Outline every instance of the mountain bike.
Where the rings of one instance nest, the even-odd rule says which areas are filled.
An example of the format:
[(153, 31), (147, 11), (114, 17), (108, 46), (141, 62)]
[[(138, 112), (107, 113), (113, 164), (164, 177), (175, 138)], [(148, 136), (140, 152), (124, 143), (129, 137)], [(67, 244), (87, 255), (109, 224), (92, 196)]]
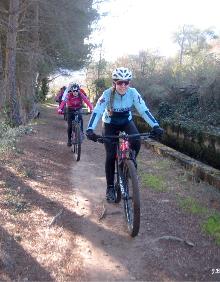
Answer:
[(97, 135), (97, 141), (100, 143), (106, 143), (111, 142), (112, 144), (112, 139), (116, 139), (115, 143), (117, 147), (115, 161), (115, 178), (114, 182), (115, 194), (115, 203), (119, 203), (122, 198), (123, 202), (124, 212), (128, 230), (129, 236), (134, 237), (138, 234), (140, 226), (140, 200), (139, 185), (137, 173), (137, 165), (135, 156), (135, 152), (130, 148), (130, 138), (138, 138), (145, 139), (150, 137), (150, 133), (146, 133), (136, 134), (129, 135), (124, 132), (119, 132), (119, 135), (103, 136)]
[(71, 149), (75, 157), (76, 161), (80, 161), (81, 151), (82, 135), (81, 126), (79, 118), (79, 111), (75, 111), (74, 116), (74, 118), (72, 122), (72, 132), (71, 139), (72, 145)]

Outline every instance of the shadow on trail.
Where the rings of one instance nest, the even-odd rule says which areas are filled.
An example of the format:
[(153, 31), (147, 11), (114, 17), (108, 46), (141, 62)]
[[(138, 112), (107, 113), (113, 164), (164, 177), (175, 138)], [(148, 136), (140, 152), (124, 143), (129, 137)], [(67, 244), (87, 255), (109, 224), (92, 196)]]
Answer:
[[(126, 238), (109, 230), (107, 230), (86, 218), (83, 217), (71, 211), (65, 207), (60, 203), (50, 199), (42, 195), (33, 189), (28, 185), (20, 178), (15, 175), (10, 171), (5, 168), (0, 168), (6, 171), (13, 183), (13, 189), (20, 187), (20, 192), (23, 196), (23, 199), (30, 203), (32, 207), (33, 206), (39, 207), (41, 209), (50, 216), (54, 217), (62, 209), (63, 211), (61, 217), (56, 222), (57, 225), (66, 229), (72, 232), (72, 233), (81, 235), (85, 237), (95, 245), (96, 241), (92, 233), (84, 233), (80, 230), (80, 226), (85, 225), (90, 226), (91, 229), (99, 231), (103, 233), (103, 239), (110, 236), (113, 239), (117, 237), (117, 240), (123, 240)], [(7, 181), (9, 179), (1, 179)], [(48, 224), (49, 227), (49, 221)]]
[(11, 280), (15, 280), (17, 281), (23, 278), (28, 279), (28, 281), (52, 281), (54, 280), (50, 275), (30, 254), (26, 252), (23, 248), (7, 231), (0, 227), (0, 278), (7, 281), (10, 277)]
[[(22, 143), (26, 153), (22, 156), (24, 168), (28, 168), (33, 174), (31, 177), (24, 179), (18, 176), (5, 167), (0, 169), (4, 170), (4, 175), (7, 175), (7, 179), (1, 179), (11, 184), (11, 189), (19, 190), (22, 195), (23, 200), (27, 201), (31, 206), (34, 211), (34, 206), (43, 210), (48, 216), (48, 228), (52, 218), (56, 216), (63, 209), (61, 216), (57, 218), (56, 225), (72, 233), (80, 236), (90, 242), (108, 256), (119, 262), (127, 268), (124, 258), (118, 255), (115, 251), (115, 247), (121, 249), (126, 248), (132, 243), (130, 238), (108, 229), (100, 224), (80, 215), (69, 209), (61, 197), (64, 193), (75, 194), (71, 184), (62, 186), (62, 182), (66, 183), (66, 168), (70, 166), (79, 166), (79, 164), (73, 162), (72, 156), (66, 155), (67, 149), (63, 149), (61, 142), (62, 132), (66, 141), (66, 132), (63, 121), (55, 118), (50, 124), (56, 125), (56, 131), (49, 126), (49, 131), (46, 125), (41, 127), (41, 134), (37, 137), (37, 141), (33, 146), (33, 151), (31, 147), (25, 148), (25, 143), (30, 141), (28, 135)], [(44, 196), (33, 188), (26, 180), (31, 181), (32, 179), (40, 185), (44, 184), (44, 190), (49, 196)], [(27, 277), (26, 273), (29, 271), (25, 269), (26, 262), (22, 260), (19, 265), (19, 269), (15, 269), (15, 273), (19, 271), (20, 279)], [(37, 278), (29, 280), (50, 280), (51, 278), (42, 278), (39, 273)], [(97, 269), (92, 270), (102, 273), (102, 265)], [(46, 159), (45, 155), (45, 149), (50, 154)], [(60, 194), (54, 201), (53, 197), (56, 194)], [(64, 156), (65, 162), (58, 162)], [(103, 269), (102, 277), (105, 277), (105, 270)], [(99, 231), (102, 237), (96, 236)], [(76, 203), (72, 202), (73, 209)], [(41, 137), (43, 133), (47, 137)], [(37, 163), (37, 159), (41, 161), (41, 163)], [(82, 255), (87, 254), (84, 250)], [(44, 228), (47, 228), (44, 221)], [(20, 268), (23, 264), (24, 269)], [(38, 157), (34, 158), (36, 154)], [(84, 226), (86, 226), (86, 233)], [(46, 175), (45, 179), (43, 175)], [(55, 190), (53, 187), (57, 187)], [(85, 197), (87, 195), (83, 193)]]

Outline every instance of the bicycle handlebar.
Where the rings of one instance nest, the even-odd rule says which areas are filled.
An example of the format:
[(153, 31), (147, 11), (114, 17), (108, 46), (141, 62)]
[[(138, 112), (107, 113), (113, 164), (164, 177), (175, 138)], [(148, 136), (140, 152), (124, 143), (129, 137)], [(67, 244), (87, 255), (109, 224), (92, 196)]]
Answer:
[(87, 113), (85, 113), (82, 111), (78, 110), (75, 110), (73, 111), (74, 115), (82, 114), (80, 115), (87, 115)]
[(145, 139), (150, 138), (151, 134), (151, 133), (148, 132), (148, 133), (129, 134), (127, 134), (124, 132), (120, 132), (119, 135), (108, 135), (104, 136), (100, 135), (96, 135), (97, 137), (97, 141), (100, 143), (107, 143), (111, 142), (110, 139), (119, 139), (117, 140), (121, 139), (128, 140), (129, 138), (138, 137), (143, 137), (140, 139)]

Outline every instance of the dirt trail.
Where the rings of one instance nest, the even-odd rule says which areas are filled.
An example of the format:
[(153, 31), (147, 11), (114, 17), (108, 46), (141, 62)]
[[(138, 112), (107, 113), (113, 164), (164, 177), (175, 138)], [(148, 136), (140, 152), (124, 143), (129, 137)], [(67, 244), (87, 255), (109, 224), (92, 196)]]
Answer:
[[(103, 145), (86, 140), (83, 141), (81, 161), (76, 163), (66, 144), (66, 125), (61, 116), (56, 115), (55, 106), (49, 105), (43, 107), (40, 120), (33, 126), (35, 133), (23, 136), (14, 152), (1, 158), (0, 203), (1, 207), (0, 246), (0, 280), (61, 281), (200, 281), (215, 281), (220, 280), (220, 273), (212, 273), (213, 269), (220, 272), (220, 249), (213, 238), (209, 236), (202, 230), (201, 225), (211, 211), (220, 212), (220, 192), (204, 183), (195, 183), (189, 180), (186, 172), (175, 162), (161, 157), (142, 147), (138, 162), (138, 168), (141, 186), (141, 200), (142, 204), (140, 233), (134, 240), (128, 236), (124, 222), (122, 206), (107, 204), (104, 199), (105, 193), (104, 159), (105, 155)], [(180, 205), (181, 199), (195, 199), (206, 208), (203, 213), (197, 213), (189, 212)], [(155, 189), (149, 188), (143, 179), (152, 174), (157, 176), (160, 181), (156, 183)], [(84, 116), (86, 126), (89, 116)], [(105, 209), (105, 217), (100, 218)]]

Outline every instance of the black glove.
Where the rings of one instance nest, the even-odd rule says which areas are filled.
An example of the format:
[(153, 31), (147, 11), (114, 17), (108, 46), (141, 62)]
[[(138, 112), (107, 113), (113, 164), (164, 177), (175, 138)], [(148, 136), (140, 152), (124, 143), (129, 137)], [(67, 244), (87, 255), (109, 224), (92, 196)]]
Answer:
[(150, 133), (150, 138), (151, 138), (155, 139), (160, 140), (163, 134), (164, 130), (158, 126), (154, 126)]
[(88, 139), (93, 141), (96, 142), (97, 142), (97, 138), (98, 138), (96, 134), (94, 133), (92, 129), (87, 129), (86, 131), (86, 135)]

